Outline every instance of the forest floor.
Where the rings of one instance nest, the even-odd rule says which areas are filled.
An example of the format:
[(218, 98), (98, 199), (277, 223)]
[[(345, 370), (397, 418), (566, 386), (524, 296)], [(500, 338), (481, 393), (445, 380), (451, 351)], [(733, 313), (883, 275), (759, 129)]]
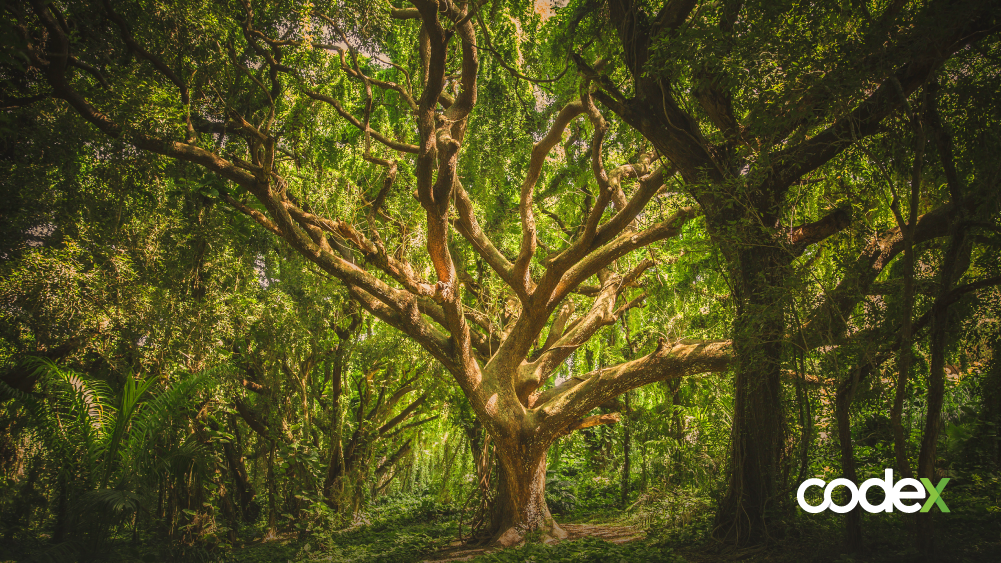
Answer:
[(312, 551), (301, 541), (291, 541), (279, 552), (256, 542), (229, 554), (225, 561), (251, 562), (280, 560), (299, 561), (419, 562), (437, 563), (464, 561), (475, 563), (550, 563), (567, 561), (577, 563), (706, 563), (738, 561), (749, 563), (897, 563), (912, 562), (972, 563), (1001, 561), (1001, 512), (982, 506), (973, 510), (953, 513), (936, 518), (938, 551), (934, 556), (922, 556), (914, 546), (910, 520), (899, 514), (874, 516), (865, 519), (865, 553), (847, 554), (842, 545), (842, 519), (840, 515), (792, 515), (766, 546), (738, 548), (712, 540), (708, 532), (712, 513), (703, 512), (685, 524), (666, 528), (640, 525), (636, 513), (608, 512), (596, 514), (578, 514), (560, 524), (571, 537), (556, 544), (531, 543), (521, 547), (505, 549), (466, 545), (456, 539), (455, 522), (447, 519), (432, 525), (417, 522), (385, 528), (376, 527), (342, 536), (325, 545), (315, 545)]
[[(574, 541), (586, 538), (592, 538), (613, 544), (623, 544), (645, 538), (645, 532), (635, 526), (604, 524), (562, 524), (561, 526), (568, 535), (564, 542)], [(441, 563), (455, 561), (468, 561), (477, 557), (498, 552), (500, 548), (485, 546), (471, 546), (457, 540), (445, 548), (429, 556), (425, 561), (429, 563)]]
[(627, 512), (609, 508), (556, 516), (571, 538), (556, 544), (530, 543), (522, 547), (503, 549), (463, 545), (459, 541), (458, 512), (420, 497), (397, 500), (374, 507), (363, 520), (348, 528), (267, 534), (260, 525), (242, 527), (235, 543), (212, 542), (210, 535), (197, 542), (163, 542), (161, 535), (143, 537), (134, 544), (129, 533), (109, 540), (98, 557), (84, 545), (55, 547), (43, 534), (16, 535), (0, 542), (0, 563), (39, 561), (101, 561), (111, 563), (142, 563), (179, 562), (229, 563), (302, 562), (403, 563), (461, 561), (476, 563), (546, 563), (567, 561), (577, 563), (707, 563), (737, 561), (749, 563), (894, 563), (913, 562), (972, 563), (1001, 561), (1001, 480), (995, 479), (978, 487), (957, 486), (949, 496), (950, 514), (935, 514), (937, 554), (922, 557), (913, 543), (912, 519), (902, 513), (864, 515), (865, 553), (846, 554), (843, 544), (843, 516), (828, 512), (816, 515), (790, 512), (786, 519), (775, 523), (773, 538), (764, 547), (738, 548), (713, 540), (709, 532), (712, 521), (711, 501), (683, 494), (661, 494)]
[[(840, 518), (795, 518), (787, 524), (785, 533), (765, 546), (738, 549), (715, 541), (708, 536), (709, 517), (675, 528), (645, 530), (640, 526), (605, 522), (562, 525), (571, 537), (557, 544), (531, 543), (521, 547), (504, 549), (464, 545), (455, 539), (458, 528), (454, 520), (365, 525), (328, 535), (312, 535), (302, 538), (294, 532), (271, 537), (245, 537), (236, 545), (199, 546), (143, 542), (137, 546), (121, 540), (116, 548), (85, 560), (113, 563), (150, 563), (195, 561), (209, 563), (331, 562), (376, 563), (440, 563), (463, 560), (472, 563), (706, 563), (739, 561), (743, 563), (933, 563), (972, 563), (1001, 562), (1001, 512), (978, 511), (970, 514), (949, 514), (937, 519), (938, 553), (922, 557), (913, 545), (909, 523), (897, 515), (868, 518), (865, 523), (866, 551), (862, 554), (846, 554), (841, 543), (842, 532)], [(40, 539), (17, 546), (0, 542), (0, 563), (44, 561), (82, 561), (87, 549), (73, 549), (73, 553)]]

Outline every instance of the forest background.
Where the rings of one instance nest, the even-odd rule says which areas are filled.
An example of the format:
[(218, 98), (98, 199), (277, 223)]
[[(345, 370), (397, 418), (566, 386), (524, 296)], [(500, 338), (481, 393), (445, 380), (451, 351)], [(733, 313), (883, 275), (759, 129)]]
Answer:
[[(4, 0), (0, 32), (2, 223), (0, 301), (0, 558), (19, 560), (420, 560), (457, 539), (511, 549), (479, 555), (492, 560), (912, 560), (995, 560), (1000, 556), (1001, 362), (997, 360), (1000, 270), (999, 6), (989, 1), (754, 2), (673, 0), (256, 2), (244, 1), (45, 2)], [(889, 467), (900, 477), (948, 478), (949, 514), (804, 514), (795, 503), (795, 490), (805, 478), (865, 480)], [(647, 537), (621, 546), (596, 540), (558, 544), (584, 522), (630, 526)]]

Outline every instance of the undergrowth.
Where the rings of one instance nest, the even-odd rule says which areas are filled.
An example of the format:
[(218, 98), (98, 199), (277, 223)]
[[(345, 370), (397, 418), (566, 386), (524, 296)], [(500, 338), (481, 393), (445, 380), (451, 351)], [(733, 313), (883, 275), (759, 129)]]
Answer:
[[(901, 513), (864, 515), (865, 553), (846, 554), (843, 547), (843, 517), (834, 513), (812, 514), (793, 512), (775, 522), (771, 538), (764, 547), (738, 548), (712, 540), (712, 500), (681, 489), (646, 495), (614, 520), (608, 511), (576, 515), (561, 522), (631, 525), (646, 532), (646, 538), (619, 545), (592, 537), (550, 545), (534, 542), (520, 547), (494, 551), (468, 560), (480, 563), (542, 563), (567, 561), (583, 563), (705, 563), (735, 559), (752, 563), (790, 563), (804, 561), (823, 563), (894, 563), (921, 560), (913, 542), (910, 519)], [(171, 544), (141, 537), (137, 545), (120, 538), (116, 548), (97, 555), (36, 542), (31, 550), (14, 553), (0, 546), (0, 563), (38, 561), (106, 561), (110, 563), (153, 563), (173, 561), (216, 563), (315, 562), (382, 563), (422, 562), (456, 541), (460, 512), (454, 505), (437, 502), (431, 495), (393, 495), (373, 503), (354, 525), (341, 529), (314, 527), (308, 534), (292, 530), (269, 538), (261, 524), (242, 529), (236, 546), (218, 546)], [(927, 561), (964, 563), (1001, 560), (1001, 479), (990, 476), (960, 479), (950, 484), (948, 500), (952, 513), (935, 515), (939, 552)]]
[(570, 561), (584, 563), (639, 563), (643, 562), (660, 563), (684, 563), (686, 559), (674, 553), (673, 549), (640, 541), (619, 545), (596, 538), (584, 538), (553, 545), (536, 543), (517, 548), (503, 550), (478, 557), (469, 561), (483, 563), (528, 563), (561, 562)]

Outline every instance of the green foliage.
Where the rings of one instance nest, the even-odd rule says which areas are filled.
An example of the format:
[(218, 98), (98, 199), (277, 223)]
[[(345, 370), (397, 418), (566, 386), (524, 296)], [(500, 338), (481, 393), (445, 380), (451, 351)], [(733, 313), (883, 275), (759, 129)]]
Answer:
[[(281, 546), (265, 544), (236, 551), (226, 557), (227, 561), (264, 561), (278, 558), (296, 561), (348, 561), (358, 563), (389, 563), (421, 560), (454, 539), (456, 508), (440, 504), (426, 494), (397, 493), (380, 498), (366, 515), (366, 522), (358, 522), (346, 529), (339, 529), (317, 527), (312, 529), (308, 539)], [(326, 517), (333, 519), (334, 513), (327, 512)], [(323, 512), (322, 508), (316, 507), (317, 512)]]
[(547, 472), (546, 489), (546, 501), (550, 510), (554, 515), (561, 516), (571, 514), (576, 510), (578, 503), (578, 499), (575, 490), (576, 488), (574, 482), (568, 479), (561, 478), (563, 475), (553, 475)]
[[(197, 115), (194, 145), (233, 162), (250, 158), (232, 124), (233, 113), (276, 135), (281, 189), (305, 209), (363, 227), (380, 223), (389, 255), (410, 261), (418, 278), (433, 281), (424, 214), (414, 207), (415, 161), (400, 155), (398, 177), (383, 206), (389, 220), (367, 217), (385, 177), (369, 158), (396, 158), (330, 107), (304, 94), (309, 89), (334, 97), (355, 117), (365, 111), (365, 84), (350, 77), (336, 51), (312, 43), (351, 42), (343, 61), (378, 81), (421, 84), (418, 25), (387, 15), (407, 3), (383, 1), (250, 2), (252, 17), (239, 2), (153, 0), (111, 3), (135, 38), (189, 83), (192, 102), (183, 103), (175, 85), (125, 41), (96, 2), (56, 3), (80, 61), (98, 69), (112, 89), (81, 67), (69, 74), (72, 85), (124, 131), (114, 138), (96, 133), (28, 65), (25, 7), (2, 8), (0, 35), (0, 342), (0, 542), (47, 561), (125, 553), (132, 542), (151, 546), (143, 559), (417, 561), (446, 544), (488, 508), (474, 461), (483, 453), (493, 488), (497, 477), (483, 422), (434, 358), (353, 304), (341, 285), (228, 201), (268, 212), (249, 192), (196, 165), (148, 154), (128, 144), (140, 132), (179, 141), (186, 116)], [(956, 224), (969, 231), (954, 287), (1001, 276), (997, 215), (1001, 110), (997, 38), (989, 35), (935, 68), (928, 86), (907, 95), (877, 128), (797, 181), (775, 201), (720, 228), (706, 202), (721, 197), (735, 217), (761, 198), (759, 178), (780, 164), (773, 158), (848, 114), (922, 43), (929, 3), (905, 2), (891, 22), (878, 17), (890, 2), (698, 2), (685, 26), (653, 36), (642, 74), (669, 82), (661, 103), (674, 95), (713, 156), (734, 178), (709, 187), (693, 175), (674, 174), (636, 220), (645, 226), (686, 205), (703, 210), (681, 232), (613, 265), (622, 272), (648, 257), (657, 261), (642, 281), (645, 301), (575, 350), (553, 377), (559, 381), (640, 357), (679, 338), (734, 339), (743, 302), (733, 255), (745, 228), (782, 249), (786, 233), (842, 209), (850, 225), (788, 260), (767, 296), (779, 316), (780, 426), (776, 536), (823, 544), (838, 558), (841, 519), (795, 517), (789, 492), (804, 477), (842, 475), (833, 396), (860, 366), (879, 358), (848, 409), (858, 473), (869, 476), (895, 464), (889, 413), (897, 375), (895, 343), (903, 312), (903, 260), (892, 259), (869, 289), (854, 283), (856, 261), (897, 224), (891, 201), (906, 215), (915, 154), (914, 120), (933, 97), (952, 144), (957, 177), (950, 179), (942, 146), (928, 128), (918, 213), (954, 206), (949, 182), (958, 182), (975, 205)], [(649, 530), (653, 541), (616, 545), (590, 539), (553, 546), (534, 544), (485, 556), (484, 561), (677, 561), (686, 543), (705, 541), (729, 475), (737, 386), (731, 372), (650, 384), (589, 414), (621, 413), (621, 424), (584, 429), (562, 438), (550, 449), (545, 498), (557, 519), (624, 518)], [(519, 198), (531, 151), (564, 104), (581, 98), (581, 68), (570, 55), (596, 67), (627, 99), (637, 95), (608, 1), (575, 0), (542, 15), (543, 2), (519, 1), (482, 3), (475, 18), (479, 57), (478, 96), (457, 168), (482, 228), (507, 259), (517, 255), (521, 236)], [(960, 295), (948, 310), (946, 386), (936, 469), (954, 478), (949, 491), (961, 506), (948, 530), (972, 544), (997, 534), (1001, 364), (997, 354), (1001, 298), (993, 285)], [(543, 164), (535, 198), (540, 247), (529, 266), (535, 278), (588, 214), (596, 193), (589, 141), (594, 125), (575, 121)], [(904, 391), (905, 450), (916, 462), (928, 413), (930, 345), (922, 332), (911, 346), (918, 360)], [(482, 318), (504, 327), (510, 290), (454, 230), (448, 252), (487, 300)], [(604, 102), (598, 105), (609, 126), (603, 153), (605, 172), (651, 153), (651, 143)], [(920, 290), (914, 300), (915, 320), (933, 311), (948, 243), (938, 234), (914, 246)], [(400, 92), (377, 87), (369, 126), (400, 143), (420, 142)], [(800, 331), (836, 291), (854, 305), (834, 315), (848, 330), (804, 351)], [(722, 132), (698, 96), (712, 87), (730, 92), (741, 139)], [(257, 32), (283, 40), (283, 71), (269, 77), (266, 52), (243, 26), (251, 19)], [(902, 519), (866, 523), (902, 535)], [(655, 13), (668, 3), (641, 0), (638, 8)], [(583, 292), (567, 298), (581, 310), (591, 301)], [(16, 99), (37, 93), (45, 98), (20, 108)], [(463, 289), (465, 307), (478, 307), (480, 298)], [(450, 90), (461, 72), (449, 59)], [(405, 417), (404, 409), (421, 395), (427, 399)], [(626, 177), (623, 193), (635, 194), (635, 179)], [(742, 10), (726, 28), (728, 9)]]

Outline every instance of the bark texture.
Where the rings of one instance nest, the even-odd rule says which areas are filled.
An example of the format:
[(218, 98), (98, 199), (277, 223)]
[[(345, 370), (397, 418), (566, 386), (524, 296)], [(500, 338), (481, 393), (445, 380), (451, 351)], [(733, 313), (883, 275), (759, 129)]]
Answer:
[(553, 519), (545, 499), (546, 455), (547, 448), (527, 446), (519, 441), (499, 442), (496, 449), (499, 473), (497, 496), (493, 505), (492, 535), (497, 543), (503, 546), (510, 546), (522, 543), (531, 532), (538, 532), (541, 540), (566, 538), (567, 534)]

